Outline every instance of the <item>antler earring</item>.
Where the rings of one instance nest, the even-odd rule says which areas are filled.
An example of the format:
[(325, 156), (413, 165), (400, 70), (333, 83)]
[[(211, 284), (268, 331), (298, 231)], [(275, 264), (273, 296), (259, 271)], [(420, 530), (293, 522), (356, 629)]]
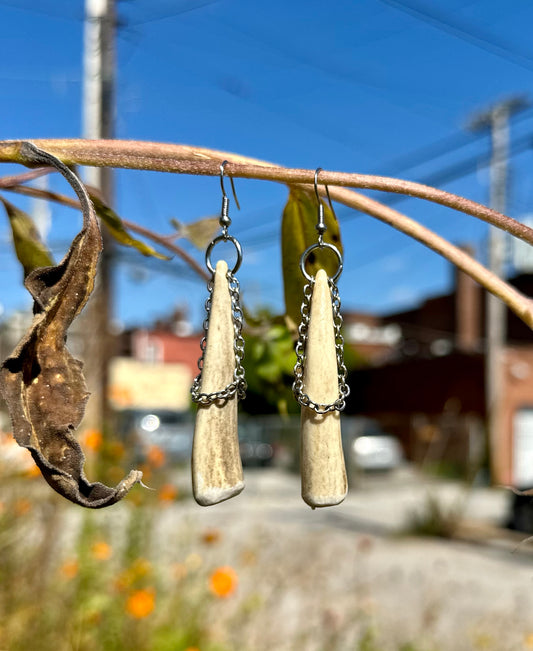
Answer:
[[(300, 269), (308, 282), (304, 289), (304, 297), (301, 309), (302, 318), (296, 347), (297, 359), (293, 389), (295, 397), (301, 406), (301, 461), (302, 497), (311, 508), (335, 505), (343, 501), (347, 492), (347, 481), (341, 437), (340, 412), (344, 409), (349, 390), (346, 380), (347, 373), (343, 353), (344, 341), (341, 333), (342, 319), (340, 312), (340, 300), (336, 283), (343, 269), (342, 255), (335, 245), (322, 241), (326, 226), (324, 219), (324, 208), (318, 193), (318, 168), (315, 173), (314, 184), (318, 205), (317, 242), (306, 249), (300, 258)], [(338, 269), (332, 277), (328, 277), (324, 269), (320, 269), (314, 278), (308, 274), (306, 268), (307, 258), (317, 249), (331, 251), (338, 259)], [(327, 185), (326, 191), (331, 204)]]
[[(202, 354), (198, 363), (200, 374), (195, 378), (191, 391), (193, 401), (198, 403), (192, 455), (192, 480), (194, 497), (200, 505), (207, 506), (226, 500), (240, 493), (244, 487), (237, 429), (237, 414), (238, 400), (245, 397), (246, 385), (242, 363), (244, 355), (244, 342), (242, 334), (243, 317), (240, 302), (239, 283), (235, 275), (242, 262), (242, 251), (240, 243), (227, 232), (231, 221), (228, 214), (229, 201), (224, 188), (224, 170), (227, 160), (220, 165), (220, 178), (222, 193), (222, 207), (220, 219), (222, 234), (212, 240), (206, 251), (206, 266), (213, 276), (208, 284), (209, 295), (206, 304), (206, 317), (204, 321), (204, 337), (201, 343)], [(210, 259), (213, 249), (218, 242), (231, 242), (236, 249), (237, 259), (230, 272), (225, 261), (220, 259), (214, 268)], [(232, 177), (230, 177), (234, 198), (239, 208)]]

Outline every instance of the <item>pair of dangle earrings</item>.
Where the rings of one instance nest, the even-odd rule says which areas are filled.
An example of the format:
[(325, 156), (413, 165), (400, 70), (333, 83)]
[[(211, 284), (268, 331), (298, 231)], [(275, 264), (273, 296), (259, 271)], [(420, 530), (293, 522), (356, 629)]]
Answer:
[[(335, 245), (322, 241), (325, 232), (324, 209), (317, 190), (319, 167), (315, 173), (314, 185), (318, 204), (317, 242), (306, 249), (300, 258), (300, 269), (307, 281), (301, 311), (302, 317), (296, 349), (297, 359), (293, 389), (296, 400), (301, 404), (301, 460), (302, 498), (313, 508), (338, 504), (345, 498), (347, 487), (340, 428), (340, 415), (349, 391), (343, 357), (342, 321), (339, 296), (336, 283), (343, 269), (342, 255)], [(213, 239), (206, 250), (206, 265), (212, 276), (208, 284), (208, 296), (199, 364), (200, 373), (193, 382), (191, 399), (198, 404), (192, 452), (192, 480), (194, 497), (200, 505), (207, 506), (226, 500), (240, 493), (244, 487), (242, 464), (240, 456), (237, 426), (238, 400), (244, 398), (246, 389), (242, 360), (244, 356), (243, 321), (238, 282), (235, 275), (242, 261), (242, 245), (227, 232), (231, 221), (228, 214), (229, 201), (224, 188), (225, 160), (220, 167), (222, 202), (220, 221), (223, 233)], [(314, 277), (307, 274), (306, 265), (309, 256), (318, 249), (331, 251), (337, 258), (339, 268), (331, 278), (321, 268)], [(226, 261), (220, 260), (214, 268), (211, 259), (213, 248), (220, 242), (229, 242), (235, 246), (237, 260), (230, 271)], [(234, 198), (238, 207), (233, 180), (230, 176)]]

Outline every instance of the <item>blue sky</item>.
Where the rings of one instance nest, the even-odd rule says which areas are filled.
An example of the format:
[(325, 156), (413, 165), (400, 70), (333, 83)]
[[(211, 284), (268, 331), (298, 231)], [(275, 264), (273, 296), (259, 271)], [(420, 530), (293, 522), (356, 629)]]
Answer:
[[(210, 147), (256, 157), (288, 166), (381, 174), (422, 181), (433, 177), (436, 185), (484, 203), (488, 202), (488, 136), (468, 132), (464, 127), (472, 113), (513, 93), (530, 93), (533, 80), (532, 3), (527, 0), (439, 0), (343, 0), (333, 3), (297, 0), (286, 2), (124, 0), (119, 5), (117, 117), (115, 130), (119, 138), (157, 140)], [(70, 0), (0, 0), (0, 138), (77, 137), (81, 136), (83, 2)], [(452, 275), (449, 265), (437, 255), (379, 222), (338, 207), (345, 252), (345, 270), (339, 284), (344, 307), (383, 313), (412, 306), (417, 300), (449, 289)], [(287, 188), (264, 182), (236, 180), (241, 212), (231, 205), (232, 233), (242, 241), (245, 258), (239, 275), (246, 303), (282, 310), (282, 295), (279, 229)], [(221, 209), (218, 179), (120, 170), (116, 177), (116, 207), (120, 215), (166, 233), (171, 216), (186, 221), (217, 213)], [(203, 316), (205, 286), (175, 262), (153, 265), (140, 256), (122, 251), (115, 275), (115, 309), (117, 318), (127, 324), (146, 323), (179, 305), (186, 306), (197, 325)], [(533, 211), (532, 153), (533, 115), (533, 108), (514, 118), (511, 131), (513, 146), (508, 213), (517, 217)], [(455, 242), (475, 245), (479, 258), (484, 259), (487, 227), (473, 218), (415, 200), (403, 200), (394, 206)], [(0, 222), (0, 300), (6, 311), (30, 305), (20, 281), (20, 271), (8, 245), (7, 224)], [(59, 258), (81, 222), (75, 212), (54, 208), (49, 241)], [(52, 188), (66, 191), (60, 179), (52, 179)], [(2, 166), (0, 174), (12, 173), (14, 168)]]

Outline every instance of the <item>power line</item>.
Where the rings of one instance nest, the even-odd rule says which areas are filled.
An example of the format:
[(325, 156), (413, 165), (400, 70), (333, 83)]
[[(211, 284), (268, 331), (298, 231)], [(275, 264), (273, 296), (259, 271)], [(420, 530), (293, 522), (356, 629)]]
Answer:
[(158, 15), (154, 12), (148, 17), (140, 20), (127, 22), (127, 25), (133, 27), (147, 24), (162, 20), (165, 20), (197, 10), (213, 4), (217, 4), (220, 0), (205, 0), (201, 1), (195, 0), (195, 1), (187, 3), (179, 9), (174, 9), (168, 13), (163, 13)]
[(44, 15), (55, 18), (60, 18), (82, 22), (84, 19), (83, 10), (77, 11), (75, 14), (71, 12), (69, 16), (65, 9), (67, 6), (70, 10), (75, 4), (70, 2), (68, 3), (63, 3), (62, 7), (58, 7), (56, 3), (50, 3), (50, 9), (43, 7), (41, 3), (37, 3), (33, 0), (27, 0), (27, 4), (14, 1), (16, 0), (0, 0), (0, 6), (4, 6), (34, 14)]
[(155, 258), (140, 259), (139, 254), (133, 251), (123, 250), (117, 250), (115, 256), (115, 260), (121, 264), (137, 269), (164, 275), (170, 276), (177, 279), (182, 279), (187, 278), (188, 280), (195, 281), (205, 284), (205, 280), (184, 263), (179, 263), (172, 261), (166, 261)]
[[(459, 131), (439, 139), (383, 164), (381, 167), (389, 175), (395, 174), (400, 171), (413, 168), (425, 164), (443, 156), (450, 154), (462, 148), (473, 144), (487, 137), (487, 134), (476, 132)], [(525, 110), (514, 118), (513, 124), (516, 124), (533, 116), (533, 107)]]
[[(438, 187), (467, 176), (482, 167), (488, 167), (490, 160), (490, 156), (487, 152), (486, 156), (481, 157), (477, 155), (454, 164), (419, 179), (416, 181), (422, 184)], [(522, 138), (516, 141), (511, 147), (510, 152), (512, 156), (516, 155), (533, 147), (533, 133), (528, 133)], [(391, 195), (379, 201), (388, 205), (398, 203), (404, 200), (412, 198), (407, 195), (399, 195)]]
[(413, 6), (399, 0), (378, 0), (381, 2), (407, 14), (420, 21), (428, 24), (442, 31), (512, 63), (533, 72), (533, 59), (517, 52), (505, 46), (495, 42), (480, 32), (475, 33), (472, 29), (468, 30), (448, 20), (422, 9)]
[(395, 174), (399, 171), (412, 168), (429, 162), (435, 159), (451, 153), (475, 142), (481, 138), (481, 134), (475, 134), (464, 132), (457, 132), (434, 141), (415, 150), (402, 155), (383, 164), (381, 168), (389, 175)]
[[(482, 167), (487, 167), (490, 161), (490, 154), (483, 157), (473, 156), (419, 179), (418, 183), (438, 187), (467, 176)], [(272, 225), (263, 233), (254, 234), (246, 244), (251, 247), (260, 245), (263, 247), (273, 241), (278, 234), (280, 230), (278, 225)], [(511, 155), (514, 156), (533, 147), (533, 133), (529, 133), (514, 143), (511, 148)], [(391, 194), (385, 196), (381, 193), (380, 202), (387, 205), (392, 205), (413, 198), (407, 195)], [(345, 221), (361, 217), (362, 213), (346, 208), (336, 212), (337, 216), (346, 214)], [(260, 229), (259, 225), (254, 224), (242, 229), (244, 233)]]

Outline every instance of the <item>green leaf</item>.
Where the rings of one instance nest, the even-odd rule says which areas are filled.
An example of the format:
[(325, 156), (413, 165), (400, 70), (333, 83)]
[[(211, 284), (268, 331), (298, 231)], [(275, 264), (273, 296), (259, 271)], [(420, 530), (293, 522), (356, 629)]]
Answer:
[(44, 267), (49, 267), (55, 264), (51, 254), (41, 240), (38, 232), (33, 220), (29, 215), (6, 200), (0, 196), (0, 201), (3, 205), (6, 211), (10, 223), (15, 251), (18, 259), (23, 267), (25, 279), (30, 272), (37, 268)]
[[(312, 191), (291, 187), (287, 203), (284, 209), (282, 221), (282, 260), (285, 302), (286, 313), (294, 326), (298, 325), (300, 321), (300, 310), (303, 297), (303, 288), (307, 282), (300, 269), (300, 258), (304, 251), (313, 244), (317, 243), (318, 239), (316, 228), (318, 209), (316, 198)], [(333, 252), (326, 250), (315, 250), (309, 255), (306, 270), (312, 277), (322, 267), (330, 277), (338, 270), (338, 260)], [(328, 204), (324, 203), (324, 218), (327, 229), (324, 235), (324, 241), (335, 245), (341, 254), (343, 252), (338, 221)]]
[(107, 205), (96, 188), (85, 186), (88, 192), (95, 210), (97, 214), (106, 225), (111, 234), (120, 244), (134, 248), (144, 255), (153, 257), (164, 260), (169, 260), (170, 258), (158, 252), (151, 246), (133, 237), (126, 229), (121, 219), (112, 208)]
[(206, 217), (190, 223), (183, 223), (173, 218), (170, 221), (172, 225), (177, 231), (176, 237), (187, 239), (191, 243), (200, 250), (205, 249), (210, 242), (215, 236), (220, 227), (219, 217)]
[(263, 317), (263, 326), (245, 334), (246, 355), (243, 361), (248, 385), (248, 398), (255, 401), (259, 400), (263, 409), (267, 405), (274, 409), (282, 402), (292, 401), (292, 393), (293, 369), (296, 362), (293, 339), (286, 325), (271, 322)]

